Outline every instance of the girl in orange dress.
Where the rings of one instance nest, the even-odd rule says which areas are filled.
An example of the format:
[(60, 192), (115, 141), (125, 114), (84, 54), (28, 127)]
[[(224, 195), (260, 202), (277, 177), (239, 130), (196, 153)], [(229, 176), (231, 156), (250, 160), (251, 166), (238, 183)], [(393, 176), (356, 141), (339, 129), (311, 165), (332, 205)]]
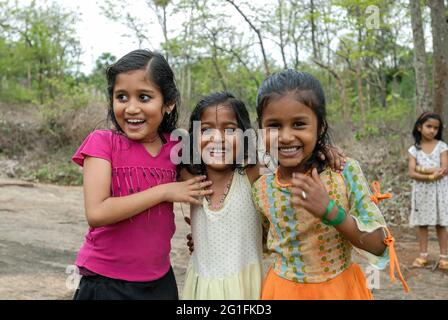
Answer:
[(279, 166), (273, 175), (264, 175), (254, 183), (252, 190), (255, 205), (264, 218), (268, 230), (267, 249), (275, 259), (265, 278), (262, 291), (262, 299), (373, 299), (372, 295), (366, 284), (366, 279), (359, 266), (351, 261), (352, 248), (358, 249), (376, 268), (383, 269), (390, 260), (392, 269), (396, 262), (392, 239), (388, 233), (383, 216), (371, 196), (367, 182), (357, 161), (348, 158), (342, 173), (332, 171), (324, 161), (316, 155), (328, 142), (324, 93), (318, 80), (307, 73), (287, 70), (271, 76), (264, 81), (259, 91), (257, 101), (257, 112), (260, 128), (266, 129), (266, 150), (275, 150)]

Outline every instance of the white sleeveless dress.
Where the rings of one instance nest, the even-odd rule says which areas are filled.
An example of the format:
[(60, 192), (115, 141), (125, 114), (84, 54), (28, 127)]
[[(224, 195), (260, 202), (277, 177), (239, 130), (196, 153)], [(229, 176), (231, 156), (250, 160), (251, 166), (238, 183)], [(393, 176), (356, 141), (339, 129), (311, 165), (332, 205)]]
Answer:
[(202, 206), (191, 206), (191, 223), (194, 242), (194, 250), (186, 274), (182, 298), (190, 300), (217, 300), (260, 299), (262, 276), (262, 230), (261, 219), (254, 206), (251, 196), (251, 185), (246, 174), (240, 174), (236, 171), (228, 194), (221, 210), (211, 210), (205, 198)]

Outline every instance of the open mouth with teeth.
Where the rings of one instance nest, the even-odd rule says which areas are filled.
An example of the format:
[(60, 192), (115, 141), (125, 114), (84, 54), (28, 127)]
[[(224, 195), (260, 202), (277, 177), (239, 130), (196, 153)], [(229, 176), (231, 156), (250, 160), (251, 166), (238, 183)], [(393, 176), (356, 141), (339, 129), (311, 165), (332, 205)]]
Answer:
[(125, 120), (127, 127), (128, 127), (132, 129), (137, 129), (141, 127), (146, 121), (147, 120), (141, 119), (127, 119)]
[(207, 148), (203, 149), (202, 154), (203, 160), (208, 164), (220, 164), (227, 163), (227, 161), (231, 161), (229, 162), (232, 163), (232, 159), (231, 150), (223, 147), (209, 147), (211, 148)]
[(289, 157), (296, 156), (300, 151), (303, 147), (304, 146), (291, 146), (285, 147), (279, 146), (278, 148), (279, 154), (280, 154), (285, 157)]
[(211, 149), (207, 149), (207, 153), (211, 155), (209, 156), (216, 157), (222, 157), (226, 154), (227, 150), (222, 148), (215, 148)]

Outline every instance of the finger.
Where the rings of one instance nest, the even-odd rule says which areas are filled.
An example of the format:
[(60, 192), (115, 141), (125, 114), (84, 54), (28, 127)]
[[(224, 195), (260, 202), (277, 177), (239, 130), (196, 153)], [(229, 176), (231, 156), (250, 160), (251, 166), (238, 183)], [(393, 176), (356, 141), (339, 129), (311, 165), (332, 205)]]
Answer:
[(338, 170), (339, 167), (336, 166), (336, 158), (337, 158), (334, 153), (334, 152), (330, 147), (328, 150), (328, 155), (329, 163), (330, 165), (333, 170)]
[(303, 200), (300, 200), (298, 196), (292, 196), (290, 202), (293, 207), (299, 207), (301, 204)]
[(342, 149), (335, 147), (335, 150), (338, 155), (340, 158), (340, 165), (339, 167), (341, 171), (344, 169), (346, 162), (346, 156)]
[(291, 187), (291, 192), (295, 194), (300, 194), (301, 191), (309, 192), (311, 188), (314, 183), (312, 178), (308, 177), (305, 178), (307, 179), (299, 179), (293, 178), (291, 181), (292, 189)]
[(206, 180), (208, 181), (206, 181), (199, 183), (200, 187), (200, 188), (204, 188), (209, 186), (213, 184), (212, 181)]
[(335, 158), (334, 163), (335, 167), (334, 167), (336, 171), (340, 171), (341, 166), (341, 162), (342, 158), (337, 154), (335, 152)]
[(325, 161), (325, 154), (320, 151), (318, 151), (318, 157), (323, 161)]
[(206, 179), (207, 177), (204, 175), (200, 176), (198, 176), (190, 179), (187, 181), (189, 185), (191, 185), (196, 184)]
[(308, 176), (302, 173), (296, 172), (295, 171), (292, 175), (292, 178), (295, 179), (302, 181), (307, 181), (305, 180), (309, 177)]
[(335, 149), (336, 151), (341, 157), (345, 159), (346, 157), (346, 156), (343, 150), (340, 148), (336, 146)]
[(194, 197), (198, 196), (202, 196), (211, 195), (213, 192), (213, 190), (209, 189), (205, 190), (194, 190), (189, 193), (189, 195)]
[(299, 187), (291, 187), (291, 194), (296, 196), (300, 194), (299, 193), (303, 190)]
[(313, 182), (313, 179), (310, 177), (304, 174), (300, 173), (293, 173), (293, 177), (291, 181), (292, 185), (297, 187), (304, 188), (307, 190)]
[(203, 200), (199, 200), (191, 196), (189, 196), (186, 200), (186, 202), (190, 202), (188, 203), (200, 206), (203, 204), (202, 201)]
[(205, 181), (197, 183), (196, 183), (190, 186), (190, 188), (194, 190), (197, 189), (202, 189), (211, 185), (213, 183), (210, 181)]
[(310, 186), (302, 181), (298, 181), (298, 182), (292, 184), (291, 190), (291, 194), (302, 197), (302, 191), (306, 193), (309, 193), (310, 191)]
[(313, 168), (312, 173), (312, 177), (315, 183), (316, 183), (323, 188), (325, 188), (324, 184), (323, 184), (322, 180), (321, 180), (316, 168)]

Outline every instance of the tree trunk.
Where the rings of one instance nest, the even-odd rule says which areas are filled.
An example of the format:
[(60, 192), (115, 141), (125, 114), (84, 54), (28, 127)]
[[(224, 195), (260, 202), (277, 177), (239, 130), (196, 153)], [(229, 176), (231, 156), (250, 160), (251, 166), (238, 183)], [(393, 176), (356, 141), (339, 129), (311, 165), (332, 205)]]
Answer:
[(218, 58), (216, 44), (216, 40), (215, 35), (213, 35), (213, 39), (212, 58), (212, 62), (215, 69), (217, 75), (221, 84), (223, 90), (227, 92), (227, 88), (226, 84), (225, 79), (220, 69), (218, 62)]
[(283, 21), (283, 7), (284, 5), (283, 0), (279, 0), (278, 2), (279, 18), (279, 33), (280, 43), (280, 47), (284, 69), (288, 69), (288, 64), (286, 59), (285, 48), (284, 30)]
[(361, 116), (361, 126), (364, 127), (365, 123), (365, 109), (363, 93), (362, 79), (361, 68), (361, 60), (359, 57), (356, 63), (356, 71), (355, 76), (356, 74), (356, 79), (358, 95), (358, 100), (359, 108)]
[(316, 37), (316, 30), (315, 15), (315, 11), (314, 0), (310, 0), (310, 16), (311, 32), (311, 36), (313, 52), (313, 58), (321, 60), (319, 55), (318, 54), (317, 42)]
[[(167, 47), (169, 43), (167, 25), (167, 19), (166, 6), (164, 6), (163, 9), (163, 16), (162, 27), (164, 38), (166, 48)], [(165, 56), (168, 63), (169, 61), (169, 49), (167, 48), (165, 50)]]
[[(365, 124), (365, 110), (363, 90), (362, 67), (362, 58), (363, 57), (359, 56), (356, 61), (355, 72), (357, 85), (359, 109), (361, 114), (361, 127), (364, 128)], [(357, 22), (358, 28), (358, 40), (357, 38), (358, 46), (358, 52), (362, 52), (364, 48), (362, 43), (363, 39), (361, 27), (361, 23), (359, 21), (361, 15), (359, 6), (356, 7), (356, 12), (358, 23)]]
[(429, 0), (428, 3), (431, 13), (431, 22), (433, 41), (433, 101), (434, 111), (442, 116), (446, 123), (448, 119), (448, 40), (448, 25), (446, 20), (444, 0)]
[(412, 29), (414, 46), (414, 64), (416, 84), (416, 113), (420, 114), (425, 111), (431, 110), (431, 101), (428, 80), (428, 73), (427, 58), (425, 48), (425, 43), (420, 3), (420, 0), (410, 0), (410, 8)]

